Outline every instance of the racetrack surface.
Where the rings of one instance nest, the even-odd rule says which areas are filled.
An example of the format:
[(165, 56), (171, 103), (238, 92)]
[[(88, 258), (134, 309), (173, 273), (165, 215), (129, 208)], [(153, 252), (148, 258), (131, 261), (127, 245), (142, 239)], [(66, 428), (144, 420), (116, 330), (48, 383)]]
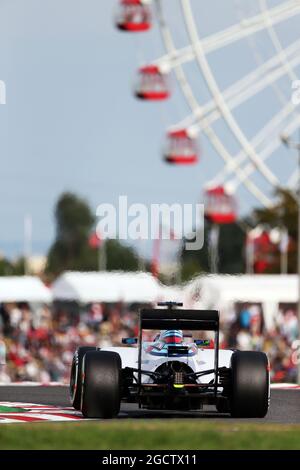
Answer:
[[(48, 405), (54, 405), (60, 407), (69, 407), (68, 387), (62, 386), (0, 386), (0, 402), (13, 402), (32, 403)], [(238, 421), (275, 423), (300, 424), (300, 390), (272, 390), (271, 395), (271, 404), (269, 412), (266, 418), (258, 420), (250, 419), (252, 420), (243, 419)], [(180, 419), (188, 418), (199, 419), (205, 419), (221, 421), (234, 421), (230, 416), (218, 414), (212, 406), (206, 406), (202, 412), (188, 412), (139, 410), (136, 404), (122, 404), (119, 419), (151, 419), (155, 418)]]

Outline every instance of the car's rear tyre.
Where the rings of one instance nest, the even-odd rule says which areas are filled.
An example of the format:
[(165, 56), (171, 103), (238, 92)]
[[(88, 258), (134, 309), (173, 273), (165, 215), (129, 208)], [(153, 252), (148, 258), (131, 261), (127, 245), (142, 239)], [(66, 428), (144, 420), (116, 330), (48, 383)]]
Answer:
[(270, 389), (269, 378), (269, 363), (266, 354), (260, 352), (248, 351), (250, 352), (237, 351), (233, 353), (231, 360), (231, 381), (230, 408), (231, 416), (241, 418), (262, 418), (267, 414), (269, 405), (269, 393)]
[(107, 419), (116, 417), (120, 411), (121, 393), (121, 359), (118, 353), (106, 351), (92, 351), (85, 354), (83, 362), (82, 404), (81, 409), (84, 417), (89, 418), (103, 418)]
[(82, 377), (82, 364), (83, 358), (86, 353), (90, 351), (96, 351), (96, 347), (85, 346), (83, 347), (79, 347), (74, 354), (71, 368), (70, 381), (70, 390), (69, 388), (71, 404), (76, 410), (80, 410), (81, 402)]

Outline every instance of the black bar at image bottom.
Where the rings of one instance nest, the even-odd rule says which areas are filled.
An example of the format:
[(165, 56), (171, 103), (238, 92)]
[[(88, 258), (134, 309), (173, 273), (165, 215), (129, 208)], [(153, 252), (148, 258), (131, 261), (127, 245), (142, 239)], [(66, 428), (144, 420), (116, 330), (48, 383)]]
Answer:
[(64, 463), (76, 463), (80, 465), (84, 463), (91, 463), (105, 467), (113, 465), (116, 466), (121, 465), (126, 468), (136, 468), (146, 465), (154, 466), (163, 465), (171, 465), (196, 466), (215, 463), (222, 464), (231, 462), (239, 464), (258, 462), (269, 462), (276, 459), (276, 463), (298, 460), (299, 462), (300, 451), (230, 451), (206, 450), (202, 451), (192, 450), (187, 451), (183, 450), (157, 450), (153, 451), (149, 450), (119, 451), (102, 450), (80, 451), (54, 451), (1, 451), (1, 461), (12, 463), (24, 463), (29, 462), (33, 464), (50, 463), (57, 462)]

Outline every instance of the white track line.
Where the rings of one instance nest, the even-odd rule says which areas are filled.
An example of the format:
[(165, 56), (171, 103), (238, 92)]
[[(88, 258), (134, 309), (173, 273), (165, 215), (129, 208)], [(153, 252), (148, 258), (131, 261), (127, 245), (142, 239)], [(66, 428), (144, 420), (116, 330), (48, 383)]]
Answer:
[(271, 389), (286, 390), (292, 390), (290, 389), (296, 390), (300, 390), (300, 386), (296, 384), (291, 384), (277, 383), (275, 384), (271, 384)]

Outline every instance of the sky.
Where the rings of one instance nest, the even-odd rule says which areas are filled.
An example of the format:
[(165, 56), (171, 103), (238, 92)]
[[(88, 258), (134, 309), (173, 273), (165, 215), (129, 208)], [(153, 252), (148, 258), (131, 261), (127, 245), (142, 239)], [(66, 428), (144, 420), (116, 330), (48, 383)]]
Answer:
[[(87, 199), (94, 212), (99, 203), (117, 203), (119, 195), (127, 195), (129, 202), (152, 203), (194, 203), (202, 201), (203, 186), (222, 168), (222, 162), (206, 140), (200, 136), (201, 160), (197, 167), (185, 168), (171, 168), (162, 161), (161, 152), (166, 129), (188, 115), (188, 108), (173, 76), (171, 77), (173, 96), (169, 103), (141, 103), (133, 98), (132, 93), (137, 67), (163, 55), (164, 49), (156, 25), (150, 33), (132, 36), (116, 31), (113, 20), (118, 0), (0, 0), (0, 79), (6, 83), (6, 105), (0, 105), (0, 252), (10, 258), (22, 254), (24, 215), (31, 215), (33, 223), (33, 254), (44, 254), (55, 238), (54, 205), (63, 191), (72, 191)], [(223, 88), (256, 66), (253, 51), (243, 41), (229, 50), (212, 54), (211, 65)], [(236, 22), (238, 15), (234, 0), (198, 2), (193, 0), (194, 13), (202, 35), (210, 34)], [(238, 110), (236, 117), (250, 137), (271, 117), (275, 109), (273, 93), (266, 91), (263, 103), (260, 97)], [(171, 25), (177, 47), (188, 45), (188, 39), (177, 0), (164, 0), (165, 13)], [(191, 64), (185, 68), (198, 100), (205, 103), (210, 96), (196, 64)], [(236, 153), (238, 146), (222, 123), (218, 123), (215, 128), (232, 153)], [(242, 189), (238, 194), (241, 213), (250, 210), (258, 203)], [(261, 36), (258, 40), (258, 49), (261, 44), (261, 61), (271, 53), (268, 40)], [(290, 164), (278, 157), (272, 164), (275, 172), (281, 175)], [(286, 29), (283, 35), (291, 42), (299, 31), (295, 22), (290, 22), (288, 39)], [(287, 80), (280, 84), (287, 100), (290, 92)], [(253, 1), (243, 0), (245, 9), (254, 12)], [(272, 5), (280, 4), (279, 0), (273, 0)]]

